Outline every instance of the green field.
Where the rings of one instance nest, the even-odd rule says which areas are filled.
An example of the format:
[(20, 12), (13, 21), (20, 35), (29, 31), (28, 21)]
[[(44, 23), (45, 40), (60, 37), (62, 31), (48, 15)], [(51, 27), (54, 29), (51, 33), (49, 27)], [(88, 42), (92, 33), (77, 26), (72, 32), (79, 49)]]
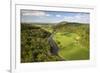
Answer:
[[(89, 24), (77, 23), (65, 22), (61, 22), (57, 24), (45, 23), (31, 23), (29, 24), (25, 23), (21, 23), (21, 61), (22, 63), (33, 62), (38, 62), (55, 61), (59, 61), (76, 60), (88, 60), (90, 56), (89, 57), (90, 52), (89, 41)], [(53, 42), (55, 42), (59, 49), (56, 54), (55, 56), (52, 52), (52, 51), (54, 47), (50, 46), (50, 42), (49, 44), (48, 40), (51, 36), (52, 35)]]
[(67, 33), (67, 35), (64, 31), (64, 33), (56, 33), (54, 37), (54, 39), (60, 48), (59, 55), (65, 59), (68, 60), (80, 60), (89, 59), (89, 49), (81, 44), (79, 40), (82, 38), (78, 35), (74, 33)]

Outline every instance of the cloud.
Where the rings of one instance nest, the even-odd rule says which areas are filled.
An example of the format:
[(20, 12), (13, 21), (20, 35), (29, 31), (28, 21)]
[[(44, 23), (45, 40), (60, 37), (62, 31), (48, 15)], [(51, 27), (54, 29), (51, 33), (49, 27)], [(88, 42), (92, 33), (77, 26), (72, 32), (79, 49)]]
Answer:
[(46, 14), (46, 16), (52, 16), (50, 14)]
[(63, 20), (65, 20), (71, 22), (76, 22), (85, 23), (89, 23), (90, 20), (88, 19), (90, 19), (89, 14), (77, 14), (73, 16), (65, 16)]
[(24, 22), (28, 21), (35, 22), (56, 22), (65, 21), (74, 22), (85, 23), (89, 23), (90, 20), (89, 13), (80, 13), (82, 12), (78, 13), (63, 13), (59, 14), (61, 13), (55, 13), (54, 11), (54, 14), (46, 11), (30, 10), (21, 10), (22, 19)]
[(23, 16), (46, 16), (46, 13), (43, 11), (38, 11), (26, 10), (28, 11), (23, 10), (22, 13)]
[(61, 17), (61, 15), (56, 15), (56, 17)]

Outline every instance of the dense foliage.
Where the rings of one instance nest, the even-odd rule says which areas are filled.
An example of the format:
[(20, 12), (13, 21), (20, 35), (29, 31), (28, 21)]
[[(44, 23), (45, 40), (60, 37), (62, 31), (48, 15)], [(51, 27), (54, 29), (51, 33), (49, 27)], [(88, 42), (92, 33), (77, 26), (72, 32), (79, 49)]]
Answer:
[(59, 57), (51, 54), (50, 51), (50, 47), (47, 40), (48, 38), (51, 34), (51, 33), (46, 31), (43, 29), (42, 29), (39, 27), (29, 24), (21, 24), (21, 61), (22, 63), (27, 62), (39, 62), (46, 61), (50, 61), (54, 60), (55, 61), (61, 59)]

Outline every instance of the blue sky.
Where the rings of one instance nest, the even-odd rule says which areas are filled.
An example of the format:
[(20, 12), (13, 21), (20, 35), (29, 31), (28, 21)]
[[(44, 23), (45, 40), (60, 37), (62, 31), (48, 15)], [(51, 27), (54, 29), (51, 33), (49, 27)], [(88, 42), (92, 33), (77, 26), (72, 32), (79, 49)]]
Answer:
[(21, 22), (34, 23), (34, 22), (41, 23), (57, 23), (63, 21), (74, 22), (85, 23), (89, 23), (90, 19), (90, 14), (89, 13), (81, 12), (67, 12), (53, 11), (43, 11), (29, 10), (21, 10)]

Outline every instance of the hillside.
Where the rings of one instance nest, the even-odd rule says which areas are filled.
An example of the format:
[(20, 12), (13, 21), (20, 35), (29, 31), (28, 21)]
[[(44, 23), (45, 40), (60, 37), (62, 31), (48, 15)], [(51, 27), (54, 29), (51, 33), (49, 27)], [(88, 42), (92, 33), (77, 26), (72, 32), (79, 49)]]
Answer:
[(49, 44), (47, 40), (48, 40), (48, 37), (52, 34), (50, 32), (46, 31), (46, 30), (41, 28), (41, 27), (30, 24), (21, 24), (21, 61), (22, 63), (31, 62), (37, 62), (52, 61), (56, 61), (61, 59), (57, 56), (56, 55), (52, 55), (52, 53), (50, 52), (50, 48), (51, 49)]
[[(51, 23), (21, 23), (21, 61), (22, 63), (26, 63), (26, 62), (46, 62), (46, 61), (62, 61), (63, 60), (65, 61), (65, 60), (88, 60), (89, 59), (89, 51), (90, 51), (90, 47), (89, 47), (89, 24), (84, 24), (84, 23), (72, 23), (72, 22), (66, 22), (66, 21), (63, 21), (59, 23), (53, 23), (51, 24)], [(53, 53), (55, 53), (56, 52), (56, 55), (53, 55)], [(58, 51), (55, 51), (55, 49)], [(55, 52), (53, 52), (53, 49)], [(59, 48), (57, 49), (57, 48)]]
[(78, 23), (64, 22), (66, 21), (62, 22), (61, 22), (56, 25), (54, 29), (55, 29), (54, 33), (55, 32), (54, 38), (53, 38), (56, 42), (60, 48), (59, 54), (67, 60), (82, 60), (89, 59), (89, 24)]

